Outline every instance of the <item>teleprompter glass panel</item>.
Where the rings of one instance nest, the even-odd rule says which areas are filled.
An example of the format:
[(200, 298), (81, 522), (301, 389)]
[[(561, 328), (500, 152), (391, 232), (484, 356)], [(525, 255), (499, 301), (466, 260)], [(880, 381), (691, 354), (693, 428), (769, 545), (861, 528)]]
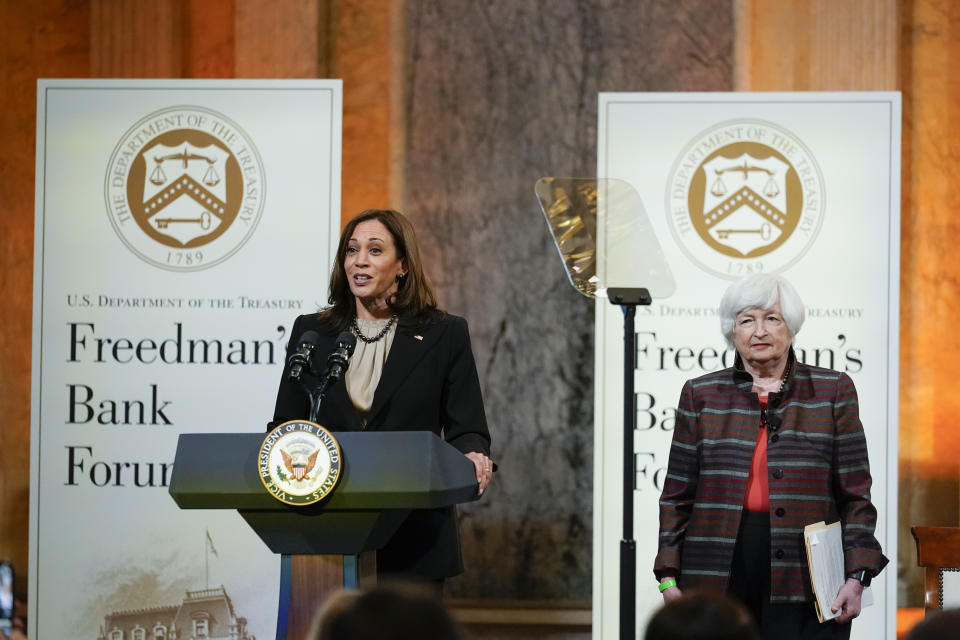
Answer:
[(666, 298), (674, 293), (676, 285), (639, 195), (628, 182), (613, 179), (544, 177), (537, 181), (535, 189), (541, 208), (572, 286), (588, 298), (605, 297), (608, 288), (647, 288), (652, 298)]

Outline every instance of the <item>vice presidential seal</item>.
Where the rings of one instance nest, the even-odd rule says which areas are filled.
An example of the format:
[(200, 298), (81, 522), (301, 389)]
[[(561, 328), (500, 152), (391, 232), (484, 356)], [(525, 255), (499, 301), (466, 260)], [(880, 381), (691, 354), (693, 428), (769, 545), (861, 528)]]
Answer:
[(265, 183), (263, 166), (255, 145), (239, 126), (222, 114), (200, 107), (180, 106), (154, 112), (132, 126), (116, 146), (110, 160), (105, 181), (106, 202), (111, 224), (124, 244), (138, 257), (158, 267), (178, 271), (191, 271), (209, 267), (228, 259), (249, 239), (257, 225), (264, 205)]
[(671, 170), (666, 192), (666, 207), (669, 225), (677, 242), (691, 260), (705, 270), (728, 279), (735, 279), (751, 273), (781, 271), (797, 261), (811, 246), (821, 226), (824, 208), (824, 180), (814, 157), (801, 140), (783, 128), (761, 120), (736, 120), (719, 124), (703, 132), (691, 141), (678, 157)]
[(269, 493), (279, 501), (292, 505), (308, 505), (320, 501), (333, 491), (339, 481), (342, 458), (339, 445), (331, 433), (318, 424), (307, 421), (289, 421), (278, 426), (267, 435), (260, 449), (258, 461), (260, 479)]

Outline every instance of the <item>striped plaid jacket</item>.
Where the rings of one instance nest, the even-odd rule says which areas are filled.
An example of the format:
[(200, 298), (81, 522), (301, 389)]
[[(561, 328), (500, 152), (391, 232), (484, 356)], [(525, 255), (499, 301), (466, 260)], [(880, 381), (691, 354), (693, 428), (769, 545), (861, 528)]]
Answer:
[[(771, 538), (771, 602), (812, 601), (802, 533), (805, 526), (822, 520), (842, 523), (845, 571), (865, 569), (875, 575), (888, 563), (874, 535), (877, 512), (870, 499), (871, 477), (855, 387), (847, 374), (799, 363), (791, 356), (793, 370), (781, 393), (769, 395), (767, 447)], [(682, 389), (660, 506), (659, 550), (653, 567), (657, 577), (676, 576), (681, 589), (694, 587), (726, 590), (760, 421), (759, 398), (752, 390), (752, 376), (740, 368), (730, 368), (688, 381)]]

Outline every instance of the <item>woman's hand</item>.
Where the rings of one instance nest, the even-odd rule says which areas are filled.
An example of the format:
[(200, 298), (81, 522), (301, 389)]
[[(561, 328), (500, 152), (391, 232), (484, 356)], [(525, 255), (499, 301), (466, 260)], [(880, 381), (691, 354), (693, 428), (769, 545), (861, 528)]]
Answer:
[(861, 609), (861, 599), (863, 587), (859, 580), (849, 578), (841, 587), (835, 600), (831, 606), (831, 611), (835, 613), (842, 610), (841, 614), (834, 620), (839, 623), (846, 623), (859, 616)]
[(682, 596), (682, 591), (676, 586), (671, 586), (662, 592), (663, 599), (665, 604), (670, 602)]
[(493, 468), (492, 460), (484, 454), (477, 452), (469, 452), (464, 455), (474, 464), (478, 487), (478, 494), (482, 495), (488, 486), (492, 478)]

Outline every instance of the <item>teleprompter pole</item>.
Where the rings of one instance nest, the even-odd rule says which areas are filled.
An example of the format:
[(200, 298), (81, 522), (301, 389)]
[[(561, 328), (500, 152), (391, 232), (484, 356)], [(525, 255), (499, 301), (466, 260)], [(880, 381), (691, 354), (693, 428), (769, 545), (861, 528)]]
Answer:
[(647, 289), (610, 288), (606, 291), (610, 302), (620, 306), (624, 315), (624, 381), (623, 452), (623, 536), (620, 542), (620, 640), (636, 640), (636, 543), (633, 537), (635, 475), (634, 466), (634, 434), (636, 426), (636, 407), (634, 381), (636, 361), (635, 338), (635, 318), (637, 306), (651, 304), (652, 299)]

